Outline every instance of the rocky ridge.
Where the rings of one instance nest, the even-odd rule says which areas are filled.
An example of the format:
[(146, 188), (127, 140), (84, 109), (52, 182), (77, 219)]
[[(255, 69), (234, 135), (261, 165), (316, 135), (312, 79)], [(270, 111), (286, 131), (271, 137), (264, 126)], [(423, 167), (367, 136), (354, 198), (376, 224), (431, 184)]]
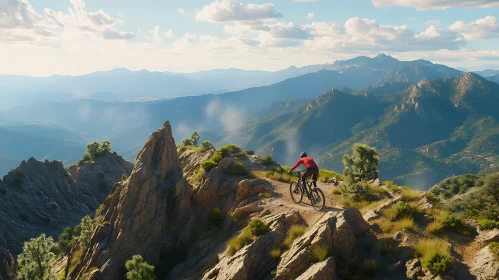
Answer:
[(132, 164), (126, 161), (115, 153), (108, 153), (93, 162), (71, 167), (66, 170), (60, 161), (38, 161), (33, 158), (22, 162), (19, 167), (9, 173), (0, 180), (0, 189), (2, 193), (0, 197), (0, 244), (16, 256), (20, 251), (24, 240), (37, 236), (43, 233), (57, 237), (64, 227), (78, 223), (83, 216), (93, 213), (98, 206), (103, 202), (111, 190), (111, 186), (120, 181), (122, 176), (130, 173)]

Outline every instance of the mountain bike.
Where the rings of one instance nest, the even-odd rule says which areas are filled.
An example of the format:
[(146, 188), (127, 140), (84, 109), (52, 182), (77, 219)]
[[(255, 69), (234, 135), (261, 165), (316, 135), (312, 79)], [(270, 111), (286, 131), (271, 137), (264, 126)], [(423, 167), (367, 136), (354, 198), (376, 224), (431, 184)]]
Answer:
[(303, 186), (302, 179), (302, 175), (300, 171), (297, 172), (298, 180), (290, 183), (290, 194), (293, 201), (298, 204), (302, 201), (304, 194), (306, 194), (310, 201), (313, 208), (319, 211), (323, 209), (325, 205), (325, 197), (323, 192), (320, 188), (314, 187), (314, 182), (306, 180), (305, 182), (305, 186)]

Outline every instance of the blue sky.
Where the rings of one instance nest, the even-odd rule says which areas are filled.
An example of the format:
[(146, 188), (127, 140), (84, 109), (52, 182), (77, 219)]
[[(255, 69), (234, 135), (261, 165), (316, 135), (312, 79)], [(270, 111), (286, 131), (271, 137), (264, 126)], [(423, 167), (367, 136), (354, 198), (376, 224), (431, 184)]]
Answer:
[(456, 67), (465, 67), (469, 69), (499, 68), (499, 0), (359, 0), (351, 1), (329, 0), (222, 0), (190, 0), (186, 1), (158, 0), (129, 1), (125, 0), (0, 0), (0, 60), (7, 62), (0, 64), (0, 74), (20, 74), (40, 76), (55, 74), (70, 74), (75, 75), (121, 67), (162, 71), (190, 72), (218, 68), (230, 68), (277, 70), (293, 65), (300, 66), (332, 62), (361, 55), (373, 56), (382, 51), (402, 60), (422, 58)]

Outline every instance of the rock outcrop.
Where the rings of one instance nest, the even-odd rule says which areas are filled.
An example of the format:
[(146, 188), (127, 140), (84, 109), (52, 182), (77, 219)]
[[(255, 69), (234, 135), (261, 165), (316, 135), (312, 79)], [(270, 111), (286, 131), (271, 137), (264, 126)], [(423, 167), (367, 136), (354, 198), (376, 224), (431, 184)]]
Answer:
[(142, 255), (148, 263), (157, 264), (163, 251), (171, 254), (189, 238), (189, 220), (192, 213), (190, 209), (191, 203), (192, 188), (183, 177), (180, 163), (170, 125), (167, 121), (162, 128), (152, 134), (138, 155), (130, 177), (124, 182), (115, 188), (113, 197), (109, 204), (103, 211), (103, 226), (97, 227), (90, 244), (85, 250), (82, 261), (69, 276), (69, 279), (78, 279), (93, 267), (97, 267), (99, 271), (92, 273), (94, 279), (118, 279), (123, 278), (124, 274), (123, 268), (126, 261), (136, 254)]
[(43, 233), (57, 237), (65, 226), (77, 224), (83, 216), (93, 213), (105, 199), (110, 192), (113, 185), (121, 179), (122, 175), (128, 175), (131, 171), (132, 164), (126, 161), (115, 153), (107, 153), (94, 162), (72, 167), (67, 171), (60, 161), (38, 161), (33, 158), (22, 162), (20, 166), (6, 175), (0, 182), (0, 187), (4, 194), (0, 196), (0, 244), (16, 255), (20, 252), (23, 240), (37, 236)]
[(497, 261), (492, 253), (489, 249), (489, 245), (480, 250), (476, 256), (469, 272), (479, 280), (488, 280), (499, 279), (499, 261)]
[(16, 279), (16, 264), (13, 258), (9, 252), (5, 249), (0, 247), (0, 280), (11, 280)]
[[(295, 241), (289, 251), (284, 254), (277, 268), (276, 279), (339, 279), (335, 268), (336, 257), (340, 256), (345, 259), (353, 258), (356, 253), (360, 240), (367, 238), (377, 239), (370, 233), (370, 226), (362, 217), (361, 213), (355, 208), (344, 209), (341, 213), (328, 212), (310, 229), (301, 237)], [(313, 254), (315, 250), (321, 249), (326, 251), (330, 259), (314, 264)], [(329, 271), (327, 278), (316, 278), (314, 271), (326, 274), (325, 271)]]
[(224, 279), (241, 280), (263, 279), (269, 276), (275, 264), (275, 260), (273, 260), (270, 254), (271, 250), (278, 248), (283, 241), (290, 226), (299, 221), (299, 216), (296, 211), (272, 216), (265, 219), (265, 222), (269, 224), (271, 231), (263, 235), (256, 238), (253, 242), (237, 251), (232, 257), (227, 252), (222, 255), (218, 264), (213, 268), (205, 273), (202, 280), (220, 280)]

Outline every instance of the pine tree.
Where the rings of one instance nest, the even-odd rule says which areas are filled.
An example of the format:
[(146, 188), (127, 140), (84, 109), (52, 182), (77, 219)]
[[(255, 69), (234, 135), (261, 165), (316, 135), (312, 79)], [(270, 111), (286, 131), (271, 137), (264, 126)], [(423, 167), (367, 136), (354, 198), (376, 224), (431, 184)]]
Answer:
[(55, 275), (51, 274), (50, 267), (51, 263), (55, 260), (56, 255), (50, 251), (55, 245), (52, 237), (47, 237), (44, 233), (37, 238), (33, 238), (26, 242), (24, 244), (22, 253), (18, 255), (18, 272), (21, 277), (26, 280), (50, 280), (55, 279)]

